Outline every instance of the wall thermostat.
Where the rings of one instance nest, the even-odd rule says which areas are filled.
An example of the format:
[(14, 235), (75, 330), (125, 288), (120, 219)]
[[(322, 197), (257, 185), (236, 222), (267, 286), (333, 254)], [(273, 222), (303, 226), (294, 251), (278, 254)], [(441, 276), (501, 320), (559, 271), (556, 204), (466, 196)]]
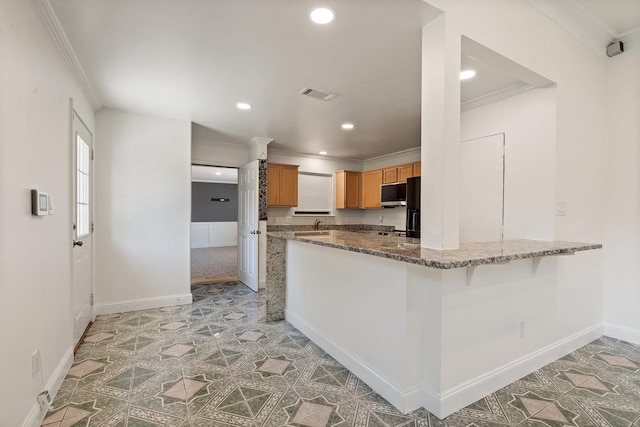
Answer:
[(51, 215), (51, 200), (49, 194), (35, 189), (31, 189), (32, 215), (39, 216)]

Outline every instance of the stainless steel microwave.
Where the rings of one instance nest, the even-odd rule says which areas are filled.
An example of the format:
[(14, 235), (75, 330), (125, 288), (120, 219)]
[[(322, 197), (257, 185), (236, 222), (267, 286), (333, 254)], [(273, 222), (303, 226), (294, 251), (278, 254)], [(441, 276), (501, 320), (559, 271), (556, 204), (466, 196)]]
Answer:
[(395, 183), (391, 184), (385, 184), (381, 185), (381, 206), (402, 206), (406, 205), (406, 183)]

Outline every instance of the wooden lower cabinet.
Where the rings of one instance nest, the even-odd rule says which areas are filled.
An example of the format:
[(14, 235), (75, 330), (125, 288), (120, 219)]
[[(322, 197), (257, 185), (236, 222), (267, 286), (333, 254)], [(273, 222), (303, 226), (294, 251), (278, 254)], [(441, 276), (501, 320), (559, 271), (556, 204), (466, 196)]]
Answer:
[(364, 208), (381, 208), (380, 189), (383, 182), (383, 170), (375, 170), (367, 171), (362, 173), (362, 182), (363, 186), (362, 195), (362, 202), (361, 206)]
[(361, 172), (349, 171), (340, 170), (336, 172), (336, 209), (359, 208), (361, 207)]

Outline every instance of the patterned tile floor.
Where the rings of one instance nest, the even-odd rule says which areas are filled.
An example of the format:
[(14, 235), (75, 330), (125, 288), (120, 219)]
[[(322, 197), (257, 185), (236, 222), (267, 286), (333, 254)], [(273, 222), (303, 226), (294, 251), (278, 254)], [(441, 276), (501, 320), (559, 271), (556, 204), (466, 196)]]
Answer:
[(515, 426), (640, 426), (640, 347), (607, 338), (600, 339), (455, 413), (442, 421), (422, 409), (403, 416), (356, 377), (285, 321), (264, 323), (265, 302), (263, 293), (256, 294), (237, 282), (193, 287), (194, 305), (100, 316), (93, 325), (43, 423), (47, 427), (109, 426), (114, 427), (294, 426), (300, 427), (351, 426), (389, 427), (412, 426)]

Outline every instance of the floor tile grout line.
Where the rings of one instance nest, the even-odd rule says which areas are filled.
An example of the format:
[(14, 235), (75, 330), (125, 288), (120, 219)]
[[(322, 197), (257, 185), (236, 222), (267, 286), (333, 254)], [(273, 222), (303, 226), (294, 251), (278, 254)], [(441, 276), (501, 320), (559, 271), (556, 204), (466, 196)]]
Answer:
[[(586, 383), (589, 379), (583, 381), (578, 384), (573, 385), (571, 389), (563, 393), (552, 402), (546, 405), (538, 411), (528, 417), (521, 423), (519, 425), (530, 419), (534, 417), (545, 409), (552, 404), (555, 404), (559, 406), (565, 408), (558, 402), (564, 398), (568, 398), (573, 399), (573, 395), (569, 396), (569, 394), (578, 389), (583, 388), (579, 386)], [(590, 378), (597, 378), (600, 372), (606, 371), (612, 366), (608, 365), (598, 370), (596, 374), (589, 374)], [(640, 416), (637, 418), (640, 419)]]
[[(246, 348), (251, 348), (245, 354), (251, 353), (252, 357), (233, 369), (224, 355), (230, 381), (238, 389), (243, 371), (239, 371), (254, 359), (257, 352), (261, 352), (265, 355), (276, 354), (271, 352), (267, 353), (269, 349), (278, 348), (274, 345), (276, 337), (287, 336), (294, 328), (285, 322), (272, 323), (269, 328), (264, 328), (269, 322), (260, 319), (260, 312), (263, 308), (263, 297), (254, 300), (246, 293), (241, 292), (242, 288), (235, 286), (222, 287), (221, 291), (211, 295), (204, 295), (189, 308), (185, 306), (167, 312), (164, 321), (183, 321), (188, 323), (189, 327), (163, 333), (161, 338), (168, 345), (191, 340), (197, 340), (194, 331), (203, 325), (207, 327), (211, 334), (210, 324), (219, 322), (221, 317), (212, 316), (208, 319), (203, 310), (204, 306), (212, 308), (210, 313), (238, 312), (244, 312), (247, 317), (237, 321), (222, 322), (229, 331), (240, 329), (246, 331), (259, 329), (268, 336), (268, 340), (263, 343), (256, 342), (254, 346), (246, 343)], [(539, 410), (527, 417), (520, 424), (530, 420), (546, 408), (552, 403), (561, 406), (559, 402), (563, 399), (569, 398), (575, 401), (574, 391), (591, 378), (599, 378), (603, 374), (617, 375), (618, 371), (605, 361), (599, 361), (596, 355), (605, 352), (627, 358), (633, 348), (629, 349), (612, 349), (613, 342), (594, 340), (591, 344), (594, 348), (586, 348), (591, 356), (584, 360), (577, 360), (577, 371), (590, 377), (575, 384), (570, 380), (554, 377), (557, 380), (563, 381), (571, 386), (568, 390), (562, 391)], [(133, 385), (135, 380), (135, 365), (146, 355), (138, 352), (137, 341), (143, 331), (139, 320), (133, 331), (119, 330), (119, 323), (123, 321), (122, 316), (111, 322), (104, 322), (96, 332), (109, 331), (117, 335), (111, 340), (93, 344), (81, 353), (84, 360), (107, 355), (115, 342), (130, 332), (135, 338), (136, 344), (132, 357), (125, 357), (131, 365), (132, 373), (126, 409), (126, 418), (131, 410), (134, 389)], [(305, 386), (298, 387), (300, 375), (292, 382), (285, 379), (282, 384), (287, 393), (291, 393), (298, 402), (305, 401), (300, 391)], [(354, 395), (339, 403), (340, 406), (356, 401), (365, 401), (366, 396), (378, 396), (375, 392), (358, 395), (356, 390)], [(174, 356), (179, 360), (181, 377), (185, 381), (186, 369), (193, 359), (182, 356)], [(220, 350), (225, 343), (233, 342), (233, 332), (219, 338), (210, 337), (216, 344), (216, 348)], [(80, 389), (81, 380), (85, 377), (86, 365), (81, 376), (76, 380), (68, 402), (72, 402)], [(335, 360), (326, 354), (317, 353), (315, 349), (305, 356), (313, 360), (320, 359)], [(187, 421), (191, 426), (196, 419), (185, 395), (187, 410)], [(231, 301), (225, 305), (215, 305), (214, 301), (219, 298), (226, 298)], [(128, 317), (128, 321), (134, 318), (140, 319), (146, 311), (140, 311)], [(252, 425), (257, 427), (258, 423), (256, 414), (249, 408), (252, 420)], [(425, 411), (421, 416), (426, 416), (431, 426), (433, 415)], [(579, 367), (596, 368), (593, 372), (583, 372)], [(591, 365), (588, 359), (592, 359), (598, 363)], [(309, 345), (316, 346), (313, 342), (309, 340)], [(283, 398), (284, 394), (278, 400), (278, 405)], [(191, 316), (192, 313), (200, 313), (196, 316)], [(163, 316), (157, 315), (155, 319), (159, 319)], [(318, 391), (319, 396), (326, 393)], [(553, 368), (557, 373), (561, 369)], [(247, 399), (244, 395), (242, 397), (246, 403)], [(298, 360), (298, 356), (294, 356), (294, 360)], [(616, 379), (615, 384), (621, 385)], [(243, 342), (238, 345), (243, 348)], [(68, 403), (64, 412), (69, 408)], [(632, 360), (638, 360), (632, 356)], [(271, 414), (266, 419), (270, 418)]]

